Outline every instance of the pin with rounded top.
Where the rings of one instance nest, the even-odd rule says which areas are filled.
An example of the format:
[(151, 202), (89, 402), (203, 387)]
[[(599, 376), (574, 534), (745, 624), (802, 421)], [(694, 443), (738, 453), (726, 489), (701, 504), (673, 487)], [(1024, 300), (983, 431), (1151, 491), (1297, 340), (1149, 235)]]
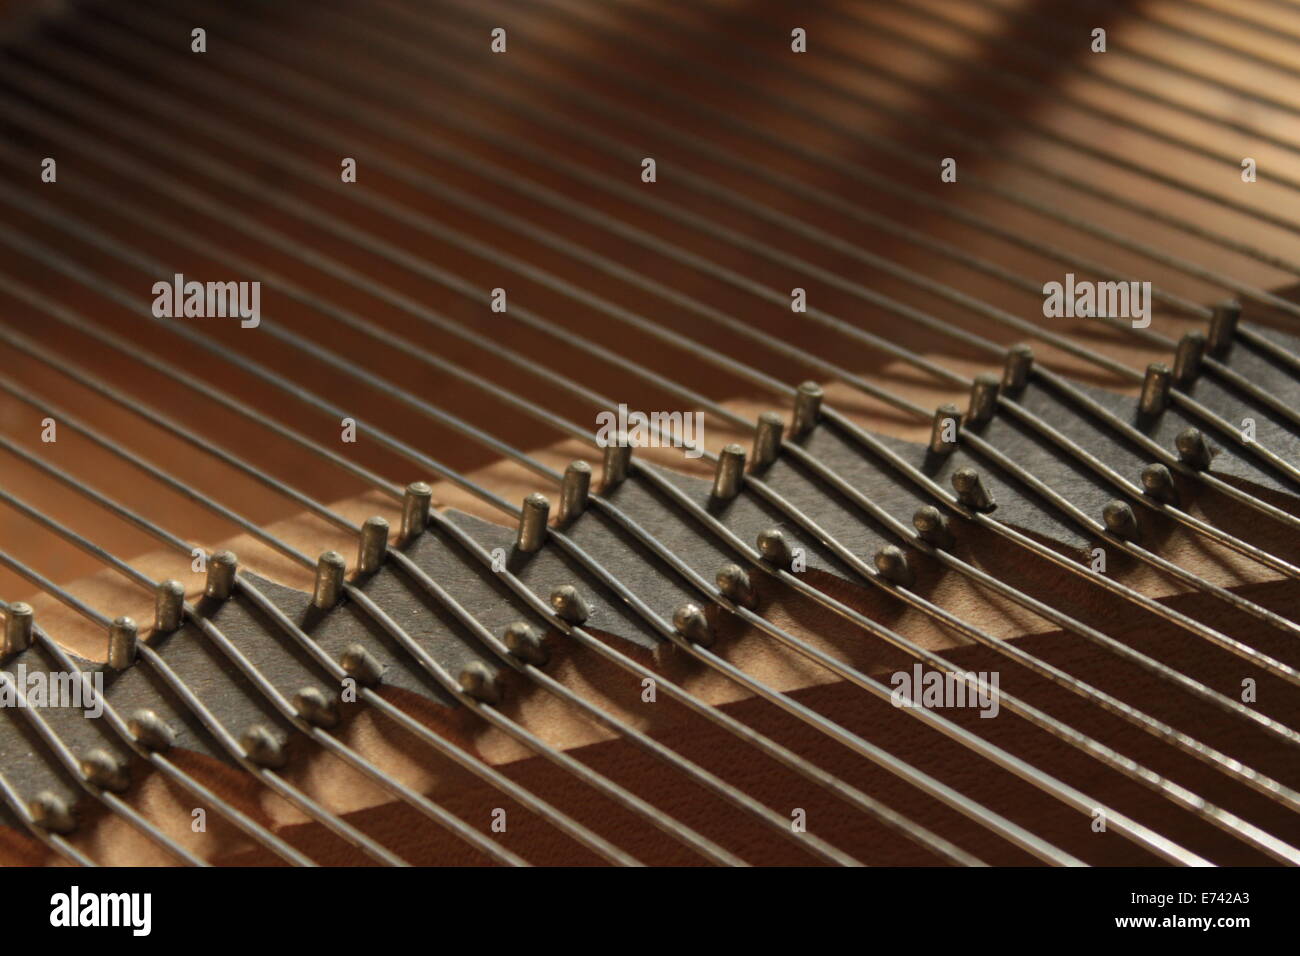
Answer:
[(175, 632), (182, 626), (184, 609), (185, 589), (181, 582), (169, 579), (159, 583), (155, 590), (155, 632), (164, 634)]
[(1105, 526), (1110, 533), (1124, 540), (1131, 540), (1136, 538), (1138, 534), (1138, 525), (1136, 517), (1130, 505), (1124, 501), (1116, 499), (1108, 502), (1103, 506), (1102, 515)]
[(1029, 344), (1019, 343), (1010, 347), (1005, 356), (1001, 385), (1003, 390), (1011, 394), (1018, 393), (1027, 385), (1033, 364), (1033, 352)]
[(977, 374), (972, 383), (965, 422), (972, 426), (982, 425), (992, 419), (996, 411), (998, 395), (1001, 383), (998, 376), (988, 372)]
[(565, 527), (586, 510), (589, 502), (592, 468), (585, 460), (573, 460), (566, 468), (562, 481), (558, 519), (558, 523)]
[(348, 675), (364, 687), (374, 687), (382, 682), (383, 667), (363, 645), (355, 643), (345, 648), (339, 659), (339, 664)]
[(293, 704), (297, 713), (301, 718), (314, 726), (327, 729), (335, 727), (339, 721), (338, 701), (324, 692), (320, 687), (309, 686), (301, 689), (294, 695)]
[(699, 606), (693, 603), (687, 603), (678, 607), (673, 614), (672, 621), (674, 630), (685, 639), (699, 645), (707, 647), (712, 645), (715, 638), (705, 613)]
[(240, 739), (240, 743), (246, 757), (255, 764), (263, 768), (274, 769), (282, 768), (287, 762), (287, 755), (281, 739), (263, 724), (256, 724), (247, 729)]
[(790, 545), (782, 531), (777, 528), (768, 528), (759, 532), (756, 538), (756, 546), (761, 557), (766, 561), (780, 568), (789, 569), (793, 559), (793, 553)]
[(346, 566), (345, 560), (339, 552), (330, 549), (320, 555), (316, 569), (312, 603), (319, 610), (328, 610), (334, 607), (342, 596)]
[(1188, 427), (1179, 433), (1175, 439), (1175, 446), (1181, 461), (1190, 467), (1197, 470), (1208, 470), (1212, 463), (1212, 453), (1203, 433), (1195, 427)]
[(138, 633), (136, 623), (129, 617), (123, 616), (115, 619), (109, 626), (107, 663), (111, 669), (120, 671), (130, 667), (134, 662), (136, 657)]
[(1217, 356), (1223, 356), (1229, 351), (1233, 342), (1242, 310), (1241, 304), (1235, 300), (1227, 300), (1212, 307), (1212, 312), (1207, 335), (1207, 348), (1210, 354)]
[(915, 582), (915, 577), (905, 554), (901, 549), (894, 545), (886, 545), (876, 552), (874, 559), (874, 564), (881, 577), (894, 584), (903, 587), (911, 587)]
[(711, 496), (717, 500), (726, 501), (734, 499), (739, 493), (744, 479), (745, 461), (745, 450), (741, 445), (732, 443), (725, 446), (718, 456)]
[(753, 588), (751, 580), (747, 572), (737, 564), (731, 563), (722, 566), (715, 575), (715, 583), (721, 593), (738, 606), (753, 609), (757, 604), (757, 596)]
[(537, 630), (524, 621), (516, 621), (507, 626), (504, 633), (504, 642), (511, 655), (524, 662), (539, 667), (543, 666), (549, 661), (549, 655)]
[(824, 391), (818, 383), (806, 380), (797, 387), (792, 417), (791, 435), (795, 437), (803, 436), (815, 427), (820, 417)]
[(24, 602), (10, 602), (5, 613), (5, 630), (4, 653), (6, 657), (26, 650), (31, 646), (34, 612), (31, 606)]
[(377, 572), (385, 561), (389, 542), (390, 523), (381, 516), (372, 516), (363, 523), (358, 544), (357, 569), (360, 574), (367, 575)]
[(571, 585), (562, 585), (554, 590), (550, 597), (551, 606), (556, 615), (570, 624), (581, 625), (590, 617), (590, 609), (577, 588)]
[(615, 488), (626, 480), (630, 472), (632, 452), (632, 447), (626, 435), (618, 434), (616, 442), (606, 445), (604, 449), (602, 470), (603, 474), (602, 490), (607, 492)]
[(219, 600), (229, 599), (233, 593), (238, 567), (238, 559), (234, 552), (223, 549), (211, 555), (208, 560), (204, 592), (207, 597)]
[(36, 825), (47, 831), (62, 834), (71, 833), (76, 827), (76, 820), (73, 810), (63, 798), (49, 791), (42, 791), (28, 803), (28, 809)]
[(957, 444), (961, 419), (959, 410), (952, 404), (945, 404), (937, 408), (934, 414), (931, 434), (928, 447), (930, 452), (934, 454), (945, 455), (954, 450)]
[(541, 548), (546, 539), (550, 507), (549, 499), (541, 493), (535, 492), (524, 497), (519, 517), (516, 540), (516, 549), (524, 553), (534, 553)]
[(113, 755), (101, 748), (96, 748), (85, 755), (80, 762), (80, 769), (84, 778), (96, 786), (102, 789), (117, 793), (123, 792), (128, 788), (130, 781), (128, 768)]
[(498, 675), (491, 670), (481, 661), (472, 661), (463, 668), (459, 676), (459, 686), (464, 693), (481, 703), (498, 704), (502, 698), (502, 688)]
[(769, 411), (761, 413), (758, 417), (753, 441), (752, 456), (752, 468), (757, 471), (765, 469), (775, 462), (779, 456), (783, 441), (784, 429), (784, 420), (778, 413)]
[(1207, 343), (1206, 336), (1197, 329), (1184, 334), (1179, 341), (1175, 353), (1173, 373), (1173, 381), (1180, 386), (1185, 386), (1193, 382), (1200, 374)]
[(938, 508), (932, 505), (923, 505), (917, 509), (913, 517), (913, 524), (920, 538), (936, 548), (946, 549), (952, 546), (954, 539), (947, 518)]
[(968, 466), (955, 470), (951, 478), (951, 483), (959, 501), (968, 508), (981, 512), (992, 511), (996, 503), (977, 470)]
[(401, 539), (403, 543), (409, 542), (423, 533), (428, 524), (431, 507), (432, 487), (424, 481), (417, 481), (409, 484), (404, 491), (401, 521)]
[(162, 752), (168, 751), (174, 743), (175, 734), (171, 727), (151, 709), (139, 709), (132, 714), (128, 722), (128, 729), (133, 738), (142, 746), (151, 751)]
[(1144, 416), (1153, 417), (1161, 414), (1167, 408), (1171, 379), (1171, 372), (1168, 366), (1163, 363), (1153, 362), (1147, 366), (1138, 402), (1139, 413)]
[(1157, 462), (1146, 465), (1141, 474), (1141, 483), (1145, 493), (1155, 499), (1168, 504), (1177, 504), (1179, 500), (1178, 491), (1171, 474), (1165, 465)]

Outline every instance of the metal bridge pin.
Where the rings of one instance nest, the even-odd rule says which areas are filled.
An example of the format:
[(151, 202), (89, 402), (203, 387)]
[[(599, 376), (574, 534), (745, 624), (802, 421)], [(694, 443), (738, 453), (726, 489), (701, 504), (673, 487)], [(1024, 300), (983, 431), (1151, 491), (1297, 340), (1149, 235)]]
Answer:
[(287, 762), (287, 755), (281, 740), (264, 725), (258, 724), (251, 727), (242, 735), (240, 742), (246, 757), (255, 764), (263, 768), (276, 769), (283, 767)]
[(715, 578), (716, 585), (721, 593), (738, 606), (753, 609), (757, 603), (757, 597), (755, 593), (748, 573), (737, 564), (731, 563), (722, 566), (717, 572)]
[(1131, 540), (1136, 538), (1138, 534), (1138, 525), (1136, 517), (1130, 505), (1124, 501), (1116, 499), (1108, 502), (1103, 506), (1102, 515), (1105, 526), (1110, 533), (1124, 540)]
[(566, 526), (586, 510), (589, 502), (592, 468), (585, 460), (573, 460), (566, 468), (562, 481), (559, 510), (557, 518), (559, 525)]
[(932, 505), (923, 505), (914, 513), (913, 524), (920, 538), (935, 547), (945, 549), (951, 547), (954, 541), (947, 519), (939, 509)]
[(205, 595), (216, 600), (227, 600), (233, 592), (238, 568), (238, 559), (234, 552), (223, 549), (209, 556), (205, 585)]
[(769, 528), (759, 532), (756, 539), (757, 549), (763, 559), (783, 569), (789, 569), (793, 558), (792, 550), (782, 531), (777, 528)]
[(301, 718), (314, 726), (328, 729), (336, 726), (339, 722), (338, 701), (316, 686), (309, 686), (301, 689), (294, 695), (293, 702), (296, 711)]
[(1012, 394), (1018, 393), (1027, 385), (1033, 364), (1033, 351), (1029, 345), (1022, 343), (1010, 346), (1005, 356), (1001, 385), (1003, 390)]
[(980, 474), (975, 468), (964, 467), (955, 471), (951, 478), (951, 483), (961, 503), (972, 510), (983, 512), (992, 510), (996, 503), (993, 497), (986, 487)]
[(28, 803), (28, 808), (35, 823), (43, 829), (60, 834), (71, 833), (76, 827), (76, 819), (70, 806), (62, 798), (51, 792), (43, 791)]
[(368, 575), (377, 572), (385, 561), (388, 547), (389, 522), (381, 516), (372, 516), (366, 520), (362, 526), (358, 546), (357, 567), (359, 574)]
[(1147, 366), (1138, 402), (1139, 413), (1144, 416), (1152, 417), (1160, 415), (1167, 408), (1171, 379), (1171, 372), (1168, 366), (1162, 363), (1154, 362)]
[(895, 545), (886, 545), (875, 554), (874, 563), (881, 577), (894, 584), (903, 587), (911, 587), (915, 582), (915, 576), (904, 552)]
[(546, 539), (550, 505), (549, 499), (543, 494), (534, 492), (524, 498), (520, 513), (516, 541), (516, 548), (523, 553), (534, 553), (541, 548)]
[(5, 633), (4, 654), (7, 656), (24, 651), (31, 646), (34, 612), (32, 607), (24, 602), (11, 602), (5, 613)]
[(1177, 504), (1179, 499), (1177, 488), (1167, 467), (1161, 463), (1153, 463), (1146, 466), (1142, 471), (1140, 480), (1145, 493), (1158, 500), (1170, 504)]
[(571, 624), (582, 625), (590, 615), (590, 609), (577, 588), (571, 585), (562, 585), (553, 591), (550, 598), (552, 608), (557, 616)]
[(945, 455), (954, 450), (957, 444), (961, 418), (958, 408), (952, 404), (945, 404), (937, 408), (934, 414), (930, 439), (928, 447), (931, 453)]
[(1227, 300), (1213, 307), (1207, 335), (1207, 349), (1211, 355), (1223, 356), (1230, 350), (1241, 314), (1242, 308), (1237, 300)]
[(1190, 384), (1199, 376), (1204, 358), (1207, 342), (1206, 336), (1202, 332), (1195, 330), (1184, 334), (1179, 341), (1175, 353), (1173, 375), (1174, 382), (1181, 387)]
[(973, 378), (966, 417), (967, 423), (972, 426), (980, 425), (992, 419), (995, 413), (1000, 385), (1000, 377), (991, 373), (980, 373)]
[(687, 603), (680, 606), (674, 611), (672, 622), (674, 630), (684, 638), (691, 642), (707, 647), (712, 645), (715, 638), (705, 613), (697, 604)]
[(759, 414), (753, 441), (752, 454), (752, 468), (757, 471), (765, 469), (775, 462), (779, 456), (783, 441), (784, 427), (784, 420), (778, 413), (770, 411)]
[(185, 591), (183, 584), (175, 580), (167, 580), (158, 584), (155, 593), (155, 633), (172, 633), (179, 629), (183, 622)]
[(498, 676), (481, 661), (473, 661), (464, 667), (459, 676), (459, 686), (464, 693), (482, 703), (499, 704), (502, 698), (502, 687)]
[(382, 679), (383, 668), (373, 656), (363, 645), (355, 643), (348, 646), (342, 653), (339, 660), (340, 665), (345, 672), (358, 683), (365, 687), (374, 687), (381, 683)]
[(711, 493), (715, 499), (725, 501), (734, 499), (739, 493), (744, 479), (745, 461), (745, 450), (741, 445), (732, 443), (725, 446), (721, 451), (717, 459), (715, 475)]
[(1203, 433), (1195, 427), (1189, 427), (1176, 435), (1175, 446), (1181, 460), (1190, 467), (1197, 470), (1208, 470), (1212, 463), (1212, 453)]
[(85, 779), (104, 790), (121, 793), (128, 788), (130, 781), (128, 768), (113, 755), (103, 749), (97, 748), (86, 754), (80, 762), (80, 770)]
[(507, 626), (504, 633), (504, 642), (511, 655), (524, 662), (539, 667), (543, 666), (549, 661), (549, 655), (538, 632), (526, 622), (518, 621)]
[(797, 387), (792, 418), (791, 434), (796, 437), (804, 436), (814, 428), (820, 417), (824, 391), (818, 383), (806, 380)]
[(151, 709), (141, 709), (134, 712), (128, 722), (128, 729), (133, 738), (142, 746), (151, 751), (166, 752), (174, 744), (175, 734), (171, 727)]
[(618, 434), (616, 442), (604, 446), (603, 465), (602, 491), (608, 492), (626, 480), (630, 471), (632, 449), (625, 434)]
[(107, 663), (111, 669), (120, 671), (130, 667), (135, 661), (137, 650), (138, 631), (135, 622), (129, 617), (123, 616), (115, 619), (109, 626)]
[(417, 481), (409, 484), (404, 492), (401, 522), (401, 541), (407, 543), (422, 534), (427, 526), (431, 509), (432, 487), (424, 481)]
[(341, 598), (346, 570), (346, 562), (342, 555), (332, 549), (319, 555), (316, 571), (312, 603), (319, 610), (328, 610), (334, 607)]

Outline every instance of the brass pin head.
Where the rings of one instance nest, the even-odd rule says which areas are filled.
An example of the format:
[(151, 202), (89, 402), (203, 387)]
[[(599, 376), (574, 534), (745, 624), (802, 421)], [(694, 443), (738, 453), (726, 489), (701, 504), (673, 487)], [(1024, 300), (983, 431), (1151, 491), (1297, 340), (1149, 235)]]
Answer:
[(584, 624), (590, 615), (590, 609), (577, 588), (571, 585), (562, 585), (553, 591), (550, 598), (550, 603), (556, 615), (570, 624), (579, 625)]
[(543, 666), (549, 661), (549, 655), (545, 647), (541, 636), (534, 627), (523, 621), (517, 621), (507, 626), (504, 633), (504, 642), (511, 655), (524, 662), (539, 667)]
[(1102, 514), (1104, 525), (1110, 533), (1124, 540), (1134, 540), (1138, 534), (1138, 525), (1136, 517), (1130, 505), (1124, 501), (1116, 499), (1106, 503), (1103, 507)]
[(685, 639), (694, 643), (707, 647), (713, 644), (714, 636), (705, 613), (699, 606), (692, 603), (687, 603), (678, 607), (673, 614), (672, 622), (674, 630)]
[(1158, 462), (1147, 465), (1141, 473), (1141, 482), (1144, 492), (1154, 498), (1167, 504), (1177, 504), (1179, 500), (1177, 488), (1169, 470), (1164, 464)]
[(920, 538), (935, 547), (945, 549), (951, 547), (954, 541), (947, 519), (939, 509), (932, 505), (923, 505), (914, 513), (913, 524)]
[(382, 682), (383, 667), (363, 645), (355, 643), (345, 648), (339, 659), (339, 663), (343, 670), (359, 684), (365, 687), (376, 687)]
[(874, 564), (881, 577), (894, 584), (903, 587), (911, 587), (915, 582), (915, 577), (905, 554), (901, 549), (893, 545), (887, 545), (875, 553)]
[(972, 467), (963, 467), (955, 471), (950, 480), (959, 501), (967, 507), (975, 511), (984, 512), (991, 511), (996, 503), (992, 495), (988, 490), (979, 472)]
[(757, 550), (764, 560), (783, 569), (789, 569), (793, 558), (793, 553), (790, 545), (783, 532), (777, 528), (769, 528), (759, 532), (756, 539)]
[(1211, 467), (1213, 454), (1203, 433), (1195, 427), (1189, 427), (1176, 435), (1175, 446), (1181, 460), (1190, 467), (1196, 470), (1207, 470)]
[(731, 563), (722, 566), (717, 572), (715, 578), (716, 585), (721, 593), (734, 603), (739, 606), (751, 609), (757, 605), (757, 598), (750, 577), (746, 571), (737, 564)]

